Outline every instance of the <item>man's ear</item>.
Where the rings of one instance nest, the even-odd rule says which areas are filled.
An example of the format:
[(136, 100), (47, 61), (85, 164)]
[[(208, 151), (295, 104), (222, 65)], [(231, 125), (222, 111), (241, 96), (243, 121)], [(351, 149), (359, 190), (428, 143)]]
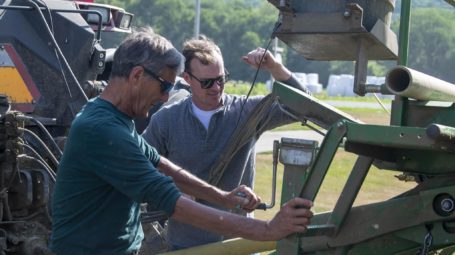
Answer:
[(128, 80), (134, 84), (138, 84), (138, 82), (140, 79), (144, 74), (144, 68), (141, 66), (136, 66), (132, 68), (128, 77)]
[(187, 72), (183, 72), (182, 75), (183, 78), (186, 82), (187, 83), (190, 85), (191, 84), (190, 82), (191, 78), (189, 74)]

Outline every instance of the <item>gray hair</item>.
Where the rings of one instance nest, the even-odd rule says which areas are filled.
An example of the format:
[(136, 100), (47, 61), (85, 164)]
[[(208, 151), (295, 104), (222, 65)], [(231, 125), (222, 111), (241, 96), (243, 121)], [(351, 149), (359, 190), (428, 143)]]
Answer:
[(111, 74), (110, 75), (111, 77), (128, 77), (133, 67), (137, 66), (141, 66), (157, 74), (159, 74), (163, 69), (168, 68), (179, 74), (183, 71), (184, 63), (184, 58), (182, 54), (175, 49), (171, 42), (170, 42), (165, 38), (153, 32), (153, 31), (150, 27), (146, 27), (134, 32), (125, 39), (116, 50), (114, 57)]

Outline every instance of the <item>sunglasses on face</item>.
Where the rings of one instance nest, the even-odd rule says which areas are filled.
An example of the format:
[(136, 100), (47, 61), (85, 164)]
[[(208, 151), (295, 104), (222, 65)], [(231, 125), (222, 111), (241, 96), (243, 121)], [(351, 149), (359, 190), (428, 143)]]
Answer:
[(223, 85), (227, 82), (229, 77), (229, 73), (225, 69), (225, 74), (215, 78), (213, 78), (201, 80), (188, 71), (187, 72), (191, 77), (197, 80), (200, 84), (202, 89), (208, 89), (212, 87), (215, 83), (215, 82), (219, 84), (219, 85)]
[(172, 88), (173, 88), (174, 84), (170, 82), (165, 80), (161, 77), (152, 72), (153, 71), (148, 70), (144, 67), (143, 66), (144, 71), (149, 75), (160, 83), (160, 87), (161, 93), (169, 93)]

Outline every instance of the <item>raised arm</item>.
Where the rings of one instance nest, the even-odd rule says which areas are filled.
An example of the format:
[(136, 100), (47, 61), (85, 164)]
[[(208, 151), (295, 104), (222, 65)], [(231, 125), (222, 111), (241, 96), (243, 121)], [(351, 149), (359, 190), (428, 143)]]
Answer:
[[(171, 176), (179, 189), (184, 193), (203, 200), (228, 208), (235, 208), (236, 206), (240, 206), (245, 210), (250, 211), (254, 209), (261, 200), (250, 188), (243, 185), (229, 192), (224, 191), (216, 187), (211, 185), (192, 174), (191, 173), (176, 165), (164, 157), (161, 157), (158, 165), (158, 169), (167, 176)], [(242, 192), (247, 196), (245, 197), (237, 196), (236, 192)]]
[(278, 62), (270, 51), (266, 51), (262, 48), (258, 48), (251, 51), (246, 55), (242, 57), (243, 61), (251, 66), (256, 69), (258, 68), (262, 58), (264, 59), (260, 67), (266, 70), (272, 75), (275, 80), (285, 83), (293, 87), (301, 90), (309, 94), (309, 91), (305, 84), (300, 83), (298, 79), (294, 76), (290, 70), (285, 67), (282, 63)]

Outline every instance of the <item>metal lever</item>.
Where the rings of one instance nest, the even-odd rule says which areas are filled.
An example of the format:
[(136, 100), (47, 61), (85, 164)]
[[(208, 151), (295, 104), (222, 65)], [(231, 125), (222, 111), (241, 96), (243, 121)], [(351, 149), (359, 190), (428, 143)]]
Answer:
[[(280, 144), (278, 140), (275, 140), (273, 144), (273, 170), (272, 187), (272, 191), (271, 204), (261, 203), (257, 205), (255, 209), (264, 210), (273, 208), (275, 204), (276, 196), (276, 186), (277, 174), (278, 156)], [(242, 192), (237, 192), (236, 195), (242, 197), (246, 197), (246, 194)]]
[(273, 147), (273, 169), (272, 188), (272, 193), (271, 200), (270, 204), (262, 203), (257, 206), (256, 209), (259, 209), (264, 210), (273, 208), (275, 204), (276, 196), (276, 190), (277, 174), (278, 156), (280, 145), (279, 141), (278, 140), (274, 140)]
[(273, 169), (272, 188), (272, 192), (271, 203), (264, 206), (266, 207), (262, 210), (270, 209), (274, 207), (276, 198), (276, 192), (277, 172), (278, 159), (279, 153), (280, 143), (278, 140), (274, 140), (273, 147)]

